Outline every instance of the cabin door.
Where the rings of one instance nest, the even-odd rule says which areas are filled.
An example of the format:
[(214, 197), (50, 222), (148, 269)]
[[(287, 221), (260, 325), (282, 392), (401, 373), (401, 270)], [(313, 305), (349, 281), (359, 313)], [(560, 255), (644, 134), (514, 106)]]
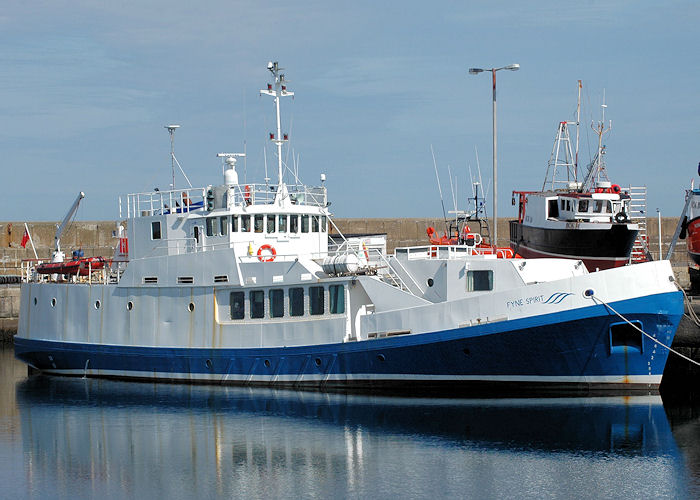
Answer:
[(193, 251), (197, 252), (202, 250), (203, 246), (203, 229), (200, 225), (196, 224), (191, 227), (191, 236), (190, 241), (193, 247)]

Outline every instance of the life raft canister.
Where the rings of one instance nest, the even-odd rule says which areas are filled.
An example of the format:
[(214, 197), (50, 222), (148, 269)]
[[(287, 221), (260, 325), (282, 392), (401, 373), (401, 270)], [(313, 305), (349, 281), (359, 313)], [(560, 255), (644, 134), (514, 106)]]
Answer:
[[(273, 262), (276, 257), (276, 252), (275, 248), (268, 244), (264, 244), (258, 249), (257, 256), (260, 262)], [(262, 255), (264, 250), (270, 251), (270, 256)]]

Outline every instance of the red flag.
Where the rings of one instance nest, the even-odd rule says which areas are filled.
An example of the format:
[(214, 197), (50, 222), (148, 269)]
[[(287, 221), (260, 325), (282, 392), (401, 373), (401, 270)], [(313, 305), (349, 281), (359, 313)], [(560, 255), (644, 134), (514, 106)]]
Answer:
[(29, 235), (28, 230), (26, 227), (22, 238), (21, 243), (20, 243), (23, 248), (26, 248), (26, 245), (30, 238)]

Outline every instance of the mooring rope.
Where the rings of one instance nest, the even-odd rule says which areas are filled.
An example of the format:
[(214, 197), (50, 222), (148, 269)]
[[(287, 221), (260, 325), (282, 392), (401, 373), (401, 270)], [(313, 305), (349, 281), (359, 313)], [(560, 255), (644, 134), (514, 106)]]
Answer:
[[(662, 346), (671, 352), (695, 365), (700, 366), (700, 363), (684, 355), (661, 342), (631, 322), (611, 306), (601, 299), (600, 299), (594, 295), (593, 290), (586, 290), (586, 296), (610, 309), (614, 313), (624, 321), (631, 326), (656, 343)], [(590, 292), (590, 295), (587, 293)]]
[(687, 295), (684, 289), (676, 283), (677, 287), (683, 294), (685, 302), (687, 306), (688, 312), (683, 314), (688, 317), (692, 321), (693, 321), (696, 326), (700, 327), (700, 319), (695, 312), (690, 299)]

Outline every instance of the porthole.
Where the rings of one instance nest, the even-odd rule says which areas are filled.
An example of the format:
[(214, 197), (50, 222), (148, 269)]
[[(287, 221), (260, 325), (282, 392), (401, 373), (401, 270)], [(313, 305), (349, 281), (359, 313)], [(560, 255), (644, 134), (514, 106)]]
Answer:
[(213, 365), (212, 366), (212, 361), (209, 359), (208, 358), (205, 362), (207, 369), (211, 370)]
[(38, 301), (36, 297), (34, 297), (33, 301), (35, 306), (37, 305)]
[(428, 286), (431, 287), (434, 285), (434, 280), (431, 278), (430, 277), (427, 281)]
[(267, 359), (265, 360), (264, 361), (264, 365), (269, 368), (271, 365), (270, 361)]
[(464, 347), (463, 352), (466, 356), (470, 356), (470, 350), (469, 348), (465, 348)]
[(189, 312), (193, 312), (195, 309), (195, 304), (191, 302), (188, 305), (188, 310)]
[(377, 358), (380, 362), (384, 362), (386, 359), (384, 355), (383, 354), (379, 354), (378, 353)]
[(52, 298), (51, 301), (51, 306), (54, 307), (55, 307), (56, 303), (56, 298)]
[(130, 311), (132, 310), (134, 305), (132, 301), (128, 301), (126, 307), (128, 308), (126, 309)]
[(321, 366), (321, 359), (319, 358), (315, 358), (315, 362), (316, 366)]
[(98, 300), (97, 300), (94, 305), (95, 309), (100, 309), (101, 305), (101, 302)]

